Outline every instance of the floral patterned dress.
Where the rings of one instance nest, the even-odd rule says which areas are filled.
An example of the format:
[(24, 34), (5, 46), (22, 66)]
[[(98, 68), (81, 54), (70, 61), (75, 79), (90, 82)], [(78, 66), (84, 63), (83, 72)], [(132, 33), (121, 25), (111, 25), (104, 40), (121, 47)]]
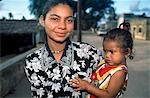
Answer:
[(48, 44), (46, 44), (41, 48), (33, 53), (29, 54), (26, 59), (25, 71), (28, 79), (31, 84), (31, 88), (32, 96), (34, 98), (85, 98), (85, 92), (76, 92), (69, 84), (69, 80), (75, 77), (76, 76), (78, 76), (83, 79), (89, 81), (93, 71), (96, 69), (98, 63), (102, 58), (102, 52), (99, 50), (90, 45), (85, 43), (75, 42), (68, 40), (66, 45), (65, 50), (59, 62), (56, 61), (50, 49), (49, 50)]

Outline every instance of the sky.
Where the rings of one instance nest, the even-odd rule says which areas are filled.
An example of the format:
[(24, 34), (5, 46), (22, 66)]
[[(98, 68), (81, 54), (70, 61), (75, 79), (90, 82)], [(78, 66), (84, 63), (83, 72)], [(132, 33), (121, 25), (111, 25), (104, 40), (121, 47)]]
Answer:
[(29, 5), (29, 0), (1, 0), (0, 3), (0, 20), (2, 16), (3, 17), (6, 17), (6, 19), (9, 19), (9, 17), (8, 13), (11, 12), (13, 15), (14, 19), (22, 19), (23, 15), (26, 19), (33, 19), (34, 17), (34, 15), (30, 15), (30, 12), (28, 7)]
[(135, 14), (140, 14), (144, 13), (148, 16), (150, 16), (150, 1), (148, 0), (114, 0), (114, 8), (115, 8), (117, 13), (119, 14), (126, 13), (131, 13), (131, 12)]
[[(33, 19), (35, 18), (34, 15), (31, 15), (28, 7), (29, 5), (29, 0), (0, 0), (0, 19), (2, 19), (2, 17), (6, 17), (6, 19), (9, 19), (9, 17), (8, 13), (11, 12), (13, 15), (14, 19), (22, 19), (23, 15), (26, 19)], [(118, 14), (127, 13), (133, 12), (135, 14), (139, 14), (146, 13), (146, 15), (150, 16), (150, 1), (148, 0), (114, 0), (114, 5), (113, 5), (116, 10), (117, 15)]]

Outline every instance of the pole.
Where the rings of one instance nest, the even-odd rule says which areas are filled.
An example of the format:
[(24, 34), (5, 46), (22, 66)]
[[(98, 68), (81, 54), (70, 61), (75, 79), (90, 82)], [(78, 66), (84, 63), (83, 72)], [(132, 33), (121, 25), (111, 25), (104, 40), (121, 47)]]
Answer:
[(81, 5), (80, 0), (78, 0), (77, 5), (77, 39), (80, 43), (82, 40), (82, 35), (81, 32), (82, 34), (81, 29)]

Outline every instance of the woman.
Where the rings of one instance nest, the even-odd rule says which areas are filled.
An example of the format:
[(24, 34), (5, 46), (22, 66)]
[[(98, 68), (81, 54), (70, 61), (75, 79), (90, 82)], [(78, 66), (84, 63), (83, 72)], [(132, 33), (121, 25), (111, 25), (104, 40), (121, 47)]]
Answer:
[(66, 0), (48, 0), (48, 1), (45, 6), (42, 14), (40, 18), (40, 22), (43, 27), (44, 27), (46, 35), (46, 42), (44, 46), (43, 47), (27, 56), (25, 70), (27, 77), (31, 84), (32, 97), (37, 98), (84, 98), (84, 92), (77, 92), (70, 86), (69, 81), (71, 79), (77, 76), (78, 76), (82, 79), (87, 80), (89, 81), (93, 70), (94, 70), (98, 62), (102, 59), (101, 52), (95, 48), (88, 44), (84, 43), (77, 42), (73, 42), (69, 40), (69, 36), (73, 29), (74, 25), (73, 10), (70, 3)]

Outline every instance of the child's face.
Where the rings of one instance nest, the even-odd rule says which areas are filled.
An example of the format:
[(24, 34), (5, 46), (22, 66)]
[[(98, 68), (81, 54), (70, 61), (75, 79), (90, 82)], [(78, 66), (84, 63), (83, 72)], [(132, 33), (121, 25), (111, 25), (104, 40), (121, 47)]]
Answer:
[(104, 41), (103, 46), (104, 54), (105, 62), (110, 65), (114, 65), (119, 66), (117, 65), (125, 64), (125, 54), (121, 48), (120, 49), (119, 45), (117, 41)]

